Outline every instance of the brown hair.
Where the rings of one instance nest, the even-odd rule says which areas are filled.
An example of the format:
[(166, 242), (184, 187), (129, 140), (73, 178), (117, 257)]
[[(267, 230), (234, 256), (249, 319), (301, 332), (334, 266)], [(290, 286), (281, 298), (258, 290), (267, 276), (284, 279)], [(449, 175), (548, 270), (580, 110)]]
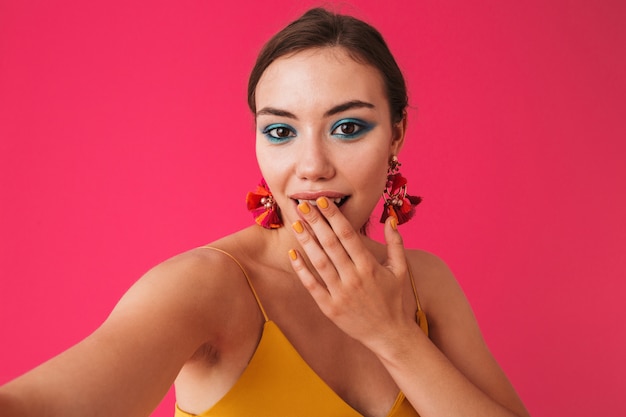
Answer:
[(322, 8), (313, 8), (272, 37), (261, 50), (250, 76), (248, 84), (248, 105), (252, 112), (256, 113), (255, 91), (262, 74), (271, 63), (282, 56), (302, 51), (307, 49), (337, 46), (345, 49), (355, 61), (370, 65), (378, 69), (383, 79), (389, 101), (392, 123), (399, 123), (404, 117), (408, 101), (405, 81), (403, 75), (382, 36), (374, 27), (354, 17), (332, 13)]

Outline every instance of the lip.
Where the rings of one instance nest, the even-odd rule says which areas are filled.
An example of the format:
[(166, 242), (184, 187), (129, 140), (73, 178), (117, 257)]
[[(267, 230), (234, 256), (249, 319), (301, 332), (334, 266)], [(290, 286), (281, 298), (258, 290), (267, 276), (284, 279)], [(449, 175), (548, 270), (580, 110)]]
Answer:
[(320, 197), (326, 197), (330, 199), (343, 198), (347, 196), (346, 194), (332, 191), (313, 191), (307, 192), (295, 193), (289, 196), (291, 199), (300, 200), (315, 200)]
[(296, 204), (303, 201), (306, 201), (315, 206), (317, 205), (316, 200), (320, 197), (326, 197), (339, 207), (340, 207), (348, 200), (350, 196), (345, 194), (331, 191), (318, 191), (314, 192), (308, 192), (296, 193), (290, 196), (291, 199), (295, 201)]

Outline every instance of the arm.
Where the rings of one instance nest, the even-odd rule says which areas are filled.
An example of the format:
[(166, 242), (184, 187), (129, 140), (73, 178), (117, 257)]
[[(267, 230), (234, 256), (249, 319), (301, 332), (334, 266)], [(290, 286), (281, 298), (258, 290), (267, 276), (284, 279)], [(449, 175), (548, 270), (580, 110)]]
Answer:
[(384, 227), (387, 243), (387, 259), (382, 266), (366, 248), (357, 233), (331, 201), (327, 207), (300, 214), (309, 226), (296, 235), (311, 264), (310, 269), (300, 256), (291, 257), (294, 269), (321, 309), (336, 325), (349, 335), (362, 343), (376, 354), (407, 398), (422, 416), (528, 416), (525, 408), (485, 345), (468, 302), (445, 265), (430, 255), (413, 253), (411, 261), (420, 269), (427, 288), (420, 288), (422, 294), (426, 294), (434, 344), (422, 333), (402, 302), (403, 283), (407, 281), (407, 261), (401, 237), (389, 219)]
[(416, 252), (410, 255), (411, 263), (418, 266), (427, 279), (421, 280), (423, 293), (430, 296), (421, 300), (428, 308), (430, 340), (420, 331), (416, 331), (413, 325), (407, 326), (404, 332), (400, 331), (387, 336), (391, 338), (376, 353), (410, 401), (423, 416), (437, 415), (492, 416), (529, 416), (527, 411), (504, 373), (498, 365), (486, 346), (470, 306), (456, 280), (443, 262), (430, 254)]
[(208, 269), (206, 257), (189, 252), (165, 262), (147, 273), (125, 294), (106, 321), (92, 334), (78, 344), (31, 371), (0, 388), (0, 415), (8, 417), (25, 415), (64, 416), (101, 415), (148, 416), (166, 393), (184, 363), (202, 344), (211, 342), (217, 332), (215, 323), (228, 322), (228, 312), (223, 303), (223, 283), (230, 280), (210, 279), (206, 275), (207, 269), (219, 275), (223, 269), (214, 264)]

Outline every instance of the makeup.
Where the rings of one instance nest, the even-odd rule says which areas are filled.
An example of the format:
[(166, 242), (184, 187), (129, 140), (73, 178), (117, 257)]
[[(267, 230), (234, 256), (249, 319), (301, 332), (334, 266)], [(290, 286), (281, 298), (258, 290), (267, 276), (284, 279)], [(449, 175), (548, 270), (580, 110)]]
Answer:
[(297, 233), (299, 234), (303, 232), (304, 230), (304, 228), (301, 222), (299, 220), (292, 224), (292, 226), (293, 230)]
[(331, 135), (337, 138), (345, 140), (352, 140), (357, 139), (373, 129), (377, 125), (355, 118), (346, 118), (338, 121), (331, 127)]
[(261, 132), (265, 135), (269, 142), (278, 144), (283, 143), (296, 137), (297, 135), (295, 129), (287, 124), (283, 123), (273, 123), (264, 128)]

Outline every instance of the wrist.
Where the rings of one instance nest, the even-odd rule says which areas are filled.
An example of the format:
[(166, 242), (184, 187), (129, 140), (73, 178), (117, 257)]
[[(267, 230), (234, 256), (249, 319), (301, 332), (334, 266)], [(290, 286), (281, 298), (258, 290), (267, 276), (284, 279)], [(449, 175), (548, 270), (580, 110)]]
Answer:
[(422, 331), (416, 322), (409, 322), (402, 326), (390, 327), (384, 332), (378, 334), (369, 340), (364, 344), (384, 363), (392, 363), (399, 359), (406, 357), (418, 347), (422, 339), (427, 337)]

